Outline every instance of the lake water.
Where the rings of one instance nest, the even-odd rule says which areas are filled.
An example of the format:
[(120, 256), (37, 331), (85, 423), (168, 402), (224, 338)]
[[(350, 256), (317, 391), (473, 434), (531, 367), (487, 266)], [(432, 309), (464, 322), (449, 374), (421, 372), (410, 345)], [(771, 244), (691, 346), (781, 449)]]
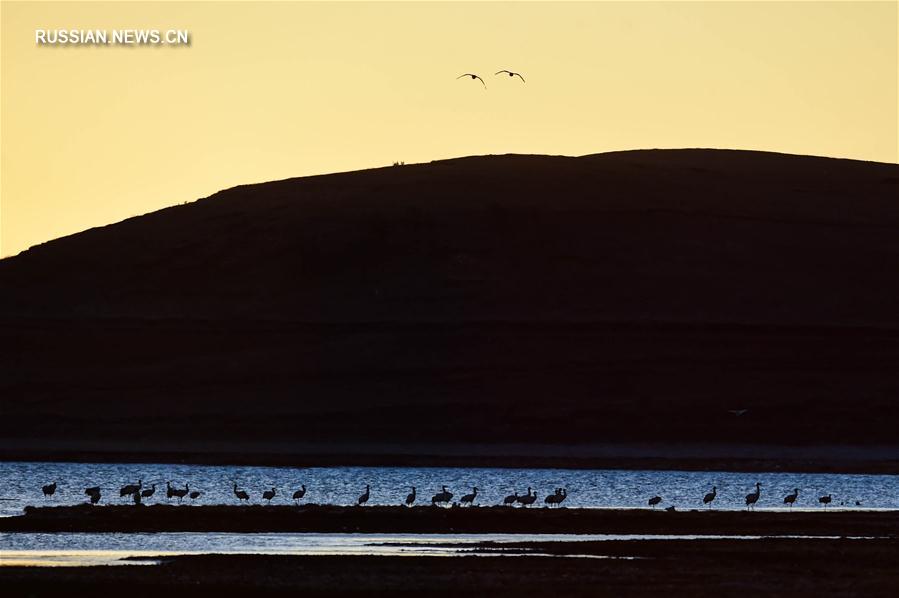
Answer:
[[(794, 509), (819, 509), (818, 495), (832, 494), (831, 509), (899, 509), (899, 475), (879, 475), (602, 470), (458, 468), (334, 467), (326, 468), (249, 467), (164, 464), (103, 464), (24, 462), (0, 462), (0, 517), (21, 514), (25, 505), (66, 505), (86, 502), (84, 487), (101, 486), (103, 497), (100, 504), (126, 504), (130, 499), (118, 497), (120, 486), (142, 480), (145, 488), (156, 483), (156, 493), (144, 502), (178, 502), (165, 499), (166, 480), (181, 488), (186, 484), (202, 493), (193, 504), (239, 504), (232, 491), (233, 482), (249, 493), (253, 504), (266, 504), (261, 492), (274, 487), (278, 490), (271, 504), (293, 504), (292, 492), (305, 483), (308, 492), (302, 502), (323, 504), (352, 505), (368, 483), (371, 487), (370, 505), (400, 505), (414, 484), (418, 490), (418, 504), (429, 504), (431, 496), (445, 486), (459, 498), (478, 486), (477, 504), (494, 505), (513, 492), (525, 494), (530, 486), (539, 495), (535, 506), (543, 506), (543, 498), (559, 486), (569, 490), (565, 506), (593, 508), (646, 508), (649, 497), (661, 495), (660, 509), (673, 504), (680, 510), (703, 508), (702, 497), (716, 485), (719, 493), (713, 507), (722, 510), (745, 509), (744, 497), (760, 482), (763, 489), (756, 508), (762, 510), (784, 509), (783, 497), (797, 487), (800, 493)], [(58, 481), (56, 495), (44, 498), (41, 485)]]

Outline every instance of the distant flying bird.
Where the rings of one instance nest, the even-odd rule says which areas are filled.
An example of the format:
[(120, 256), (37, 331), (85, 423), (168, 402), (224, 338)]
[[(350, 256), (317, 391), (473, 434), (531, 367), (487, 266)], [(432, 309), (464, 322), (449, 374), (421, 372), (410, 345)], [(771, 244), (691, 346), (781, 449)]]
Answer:
[(457, 80), (467, 76), (471, 78), (472, 79), (476, 79), (481, 81), (482, 85), (486, 88), (486, 84), (485, 83), (481, 77), (475, 74), (467, 73), (458, 76)]
[(522, 82), (526, 82), (525, 81), (521, 74), (516, 72), (509, 71), (504, 69), (495, 73), (495, 75), (499, 75), (501, 73), (507, 73), (509, 77), (513, 77), (515, 76), (519, 77), (522, 81)]
[(727, 411), (737, 417), (739, 417), (743, 415), (748, 412), (748, 409), (736, 409)]

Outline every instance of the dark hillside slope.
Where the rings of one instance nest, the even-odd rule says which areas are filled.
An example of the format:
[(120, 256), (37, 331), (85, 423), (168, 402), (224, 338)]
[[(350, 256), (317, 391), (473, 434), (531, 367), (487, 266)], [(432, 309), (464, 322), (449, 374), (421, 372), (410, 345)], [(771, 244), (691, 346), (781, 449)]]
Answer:
[[(739, 151), (660, 150), (612, 153), (581, 157), (517, 156), (474, 157), (236, 187), (207, 198), (50, 242), (0, 262), (0, 392), (4, 398), (0, 437), (123, 438), (163, 446), (174, 440), (424, 442), (687, 442), (890, 443), (899, 440), (899, 165)], [(727, 410), (745, 408), (747, 415), (735, 418)]]

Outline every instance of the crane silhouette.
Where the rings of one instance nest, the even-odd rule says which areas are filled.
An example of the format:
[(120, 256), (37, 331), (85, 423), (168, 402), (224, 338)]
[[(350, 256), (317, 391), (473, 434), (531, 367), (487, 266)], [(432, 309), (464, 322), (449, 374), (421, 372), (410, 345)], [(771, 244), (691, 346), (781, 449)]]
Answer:
[(797, 499), (799, 493), (798, 488), (794, 488), (792, 493), (785, 496), (783, 500), (783, 504), (788, 504), (791, 509)]
[(756, 490), (751, 493), (746, 495), (745, 500), (746, 507), (754, 510), (754, 506), (760, 498), (760, 483), (756, 483)]
[(481, 77), (475, 74), (469, 73), (465, 73), (456, 78), (456, 80), (460, 79), (464, 77), (469, 77), (473, 80), (476, 79), (480, 81), (484, 87), (485, 88), (486, 88), (486, 84), (485, 83)]
[(505, 69), (499, 71), (494, 74), (498, 75), (502, 73), (507, 73), (509, 77), (513, 77), (515, 76), (519, 77), (522, 81), (523, 82), (525, 82), (525, 80), (520, 73), (514, 72)]
[(120, 497), (130, 496), (136, 492), (140, 491), (142, 487), (142, 479), (136, 484), (129, 484), (125, 485), (120, 488)]
[(405, 500), (405, 505), (412, 506), (416, 499), (416, 487), (412, 485), (411, 491), (407, 496)]
[(463, 505), (468, 504), (469, 506), (473, 505), (473, 504), (477, 497), (478, 493), (478, 487), (473, 487), (472, 493), (462, 496), (459, 503)]
[(366, 488), (364, 493), (358, 497), (357, 502), (357, 506), (361, 506), (368, 502), (370, 495), (370, 485), (366, 484)]
[(276, 494), (276, 489), (277, 488), (273, 487), (269, 490), (264, 491), (262, 495), (263, 499), (267, 500), (269, 504)]
[(156, 486), (155, 482), (151, 487), (143, 490), (140, 493), (143, 498), (148, 498), (152, 496), (155, 492)]
[(517, 501), (525, 507), (532, 505), (536, 501), (537, 497), (536, 491), (532, 493), (532, 488), (528, 486), (527, 495), (523, 496), (518, 496)]
[(50, 497), (54, 495), (56, 491), (57, 487), (57, 482), (54, 481), (53, 483), (42, 486), (42, 492), (45, 497)]
[(711, 508), (711, 503), (716, 499), (717, 495), (717, 487), (713, 485), (712, 491), (706, 494), (703, 498), (703, 503), (707, 505)]
[(519, 497), (516, 490), (513, 494), (509, 495), (504, 498), (503, 503), (506, 506), (511, 506), (515, 504), (518, 500)]
[(240, 501), (249, 501), (249, 496), (247, 492), (243, 490), (239, 490), (236, 481), (233, 484), (233, 492), (236, 498)]
[(819, 503), (823, 505), (825, 509), (826, 509), (828, 505), (832, 502), (832, 496), (833, 495), (829, 494), (828, 495), (822, 496), (818, 499)]
[(306, 488), (304, 484), (297, 490), (293, 493), (292, 497), (295, 502), (296, 503), (304, 497), (306, 493)]
[(662, 498), (659, 496), (653, 496), (655, 497), (651, 497), (648, 501), (648, 505), (652, 507), (653, 509), (659, 504), (662, 502)]

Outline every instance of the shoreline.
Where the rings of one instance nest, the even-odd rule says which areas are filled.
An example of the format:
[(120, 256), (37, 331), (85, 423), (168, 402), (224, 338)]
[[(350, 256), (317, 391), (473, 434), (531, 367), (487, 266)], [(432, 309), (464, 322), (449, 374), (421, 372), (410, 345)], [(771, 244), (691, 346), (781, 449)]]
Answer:
[(645, 509), (519, 508), (496, 506), (442, 508), (430, 506), (376, 506), (354, 507), (310, 504), (298, 506), (213, 506), (165, 505), (133, 506), (117, 505), (95, 506), (82, 504), (77, 506), (26, 507), (25, 514), (0, 519), (0, 532), (37, 533), (41, 532), (128, 533), (177, 532), (224, 532), (247, 533), (283, 532), (306, 533), (368, 533), (455, 534), (474, 533), (712, 535), (807, 535), (814, 536), (899, 537), (899, 511), (817, 511), (773, 512), (697, 510), (669, 512)]

